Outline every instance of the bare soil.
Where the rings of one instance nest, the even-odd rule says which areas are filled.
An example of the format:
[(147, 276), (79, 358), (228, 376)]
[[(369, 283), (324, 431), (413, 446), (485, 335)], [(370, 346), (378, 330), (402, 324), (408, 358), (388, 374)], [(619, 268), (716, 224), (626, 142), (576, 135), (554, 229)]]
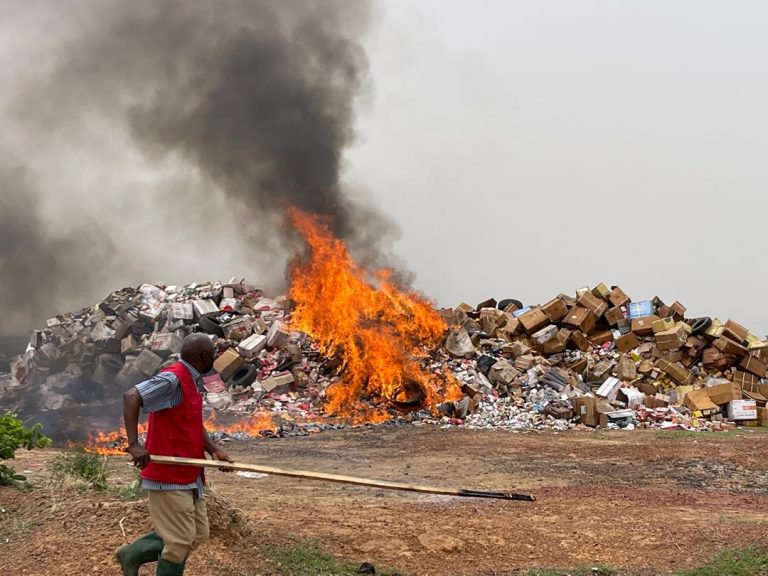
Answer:
[[(355, 565), (365, 561), (380, 567), (396, 567), (408, 575), (509, 575), (520, 569), (540, 566), (573, 567), (600, 564), (617, 567), (627, 574), (665, 574), (701, 564), (723, 549), (768, 543), (768, 434), (762, 429), (744, 429), (735, 433), (693, 435), (644, 431), (620, 432), (517, 433), (496, 431), (384, 426), (328, 432), (301, 438), (269, 439), (225, 444), (234, 460), (441, 486), (530, 492), (538, 498), (534, 503), (483, 500), (424, 495), (275, 477), (253, 479), (215, 471), (210, 473), (213, 540), (192, 556), (186, 573), (192, 576), (282, 574), (263, 554), (265, 546), (284, 546), (295, 540), (310, 539), (341, 560)], [(18, 575), (119, 574), (111, 556), (114, 549), (150, 529), (144, 500), (121, 502), (113, 494), (46, 486), (46, 464), (57, 451), (19, 453), (15, 466), (40, 487), (28, 493), (0, 488), (0, 573)], [(111, 482), (127, 484), (135, 477), (126, 457), (110, 457)]]

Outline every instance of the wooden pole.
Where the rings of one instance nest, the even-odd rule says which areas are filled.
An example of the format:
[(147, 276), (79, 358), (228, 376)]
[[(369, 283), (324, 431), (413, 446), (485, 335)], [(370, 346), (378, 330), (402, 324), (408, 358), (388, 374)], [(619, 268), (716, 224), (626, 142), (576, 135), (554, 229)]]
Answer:
[(236, 462), (229, 463), (215, 460), (185, 458), (168, 456), (150, 455), (152, 462), (163, 464), (219, 468), (234, 470), (258, 472), (271, 475), (298, 478), (319, 480), (393, 490), (448, 495), (454, 496), (527, 501), (535, 501), (535, 496), (511, 492), (496, 492), (437, 487), (378, 480), (328, 473), (288, 469), (277, 467)]

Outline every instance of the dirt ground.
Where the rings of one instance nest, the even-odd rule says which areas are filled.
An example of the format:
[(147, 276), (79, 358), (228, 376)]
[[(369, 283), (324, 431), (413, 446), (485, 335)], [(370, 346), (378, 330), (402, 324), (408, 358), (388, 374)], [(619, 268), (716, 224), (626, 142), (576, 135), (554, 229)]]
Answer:
[[(644, 431), (622, 432), (515, 433), (498, 431), (382, 426), (352, 430), (333, 431), (302, 438), (270, 439), (225, 444), (234, 460), (442, 486), (530, 492), (538, 498), (535, 503), (465, 499), (378, 490), (345, 485), (271, 477), (254, 479), (211, 471), (213, 540), (193, 556), (186, 573), (193, 576), (281, 574), (261, 553), (264, 545), (280, 545), (292, 539), (311, 539), (339, 559), (356, 565), (364, 561), (419, 576), (441, 575), (494, 576), (533, 566), (573, 567), (600, 564), (623, 568), (627, 574), (664, 574), (700, 564), (723, 549), (768, 543), (768, 432), (749, 428), (733, 433), (695, 435)], [(145, 501), (120, 501), (110, 494), (65, 490), (46, 486), (27, 493), (0, 489), (0, 573), (17, 575), (118, 574), (111, 557), (112, 550), (148, 529)], [(20, 453), (14, 466), (39, 484), (45, 484), (46, 464), (57, 452)], [(125, 484), (134, 478), (126, 457), (111, 457), (112, 481)]]

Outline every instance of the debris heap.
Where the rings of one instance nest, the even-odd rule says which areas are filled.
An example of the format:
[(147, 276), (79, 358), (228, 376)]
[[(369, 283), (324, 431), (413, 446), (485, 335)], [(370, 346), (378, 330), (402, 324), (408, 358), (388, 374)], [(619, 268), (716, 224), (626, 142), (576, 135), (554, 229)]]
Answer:
[(35, 400), (40, 411), (117, 401), (124, 389), (147, 378), (178, 357), (183, 336), (193, 332), (209, 333), (216, 347), (215, 373), (205, 377), (206, 404), (218, 412), (243, 420), (270, 419), (306, 426), (311, 432), (322, 427), (384, 421), (431, 423), (488, 428), (565, 430), (572, 427), (726, 429), (737, 425), (768, 425), (766, 368), (768, 344), (735, 321), (687, 317), (685, 307), (678, 302), (668, 305), (659, 299), (634, 301), (618, 287), (599, 286), (577, 290), (574, 296), (561, 294), (542, 305), (526, 306), (516, 300), (488, 300), (476, 306), (463, 305), (439, 311), (446, 329), (440, 343), (420, 364), (424, 374), (453, 376), (462, 393), (425, 404), (403, 406), (383, 396), (354, 399), (357, 407), (367, 405), (371, 409), (334, 421), (327, 392), (344, 377), (344, 357), (323, 355), (321, 345), (290, 324), (295, 303), (285, 297), (267, 298), (256, 286), (234, 279), (225, 284), (214, 282), (184, 286), (143, 285), (114, 292), (94, 307), (49, 319), (44, 329), (33, 331), (27, 351), (12, 361), (7, 391)]

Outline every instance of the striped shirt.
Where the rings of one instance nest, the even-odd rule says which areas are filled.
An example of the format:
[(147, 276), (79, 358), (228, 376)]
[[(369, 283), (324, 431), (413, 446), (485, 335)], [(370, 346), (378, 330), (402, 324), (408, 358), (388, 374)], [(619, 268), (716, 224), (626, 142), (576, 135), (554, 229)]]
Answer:
[[(142, 410), (147, 414), (174, 407), (180, 404), (182, 400), (182, 389), (176, 375), (170, 372), (160, 372), (154, 376), (136, 385), (138, 391), (142, 399)], [(195, 490), (198, 497), (202, 498), (203, 492), (202, 470), (196, 481), (189, 484), (177, 484), (165, 483), (147, 479), (142, 479), (142, 489), (147, 490)], [(200, 392), (204, 392), (202, 376), (196, 369), (184, 360), (179, 360), (189, 371), (197, 388)]]

